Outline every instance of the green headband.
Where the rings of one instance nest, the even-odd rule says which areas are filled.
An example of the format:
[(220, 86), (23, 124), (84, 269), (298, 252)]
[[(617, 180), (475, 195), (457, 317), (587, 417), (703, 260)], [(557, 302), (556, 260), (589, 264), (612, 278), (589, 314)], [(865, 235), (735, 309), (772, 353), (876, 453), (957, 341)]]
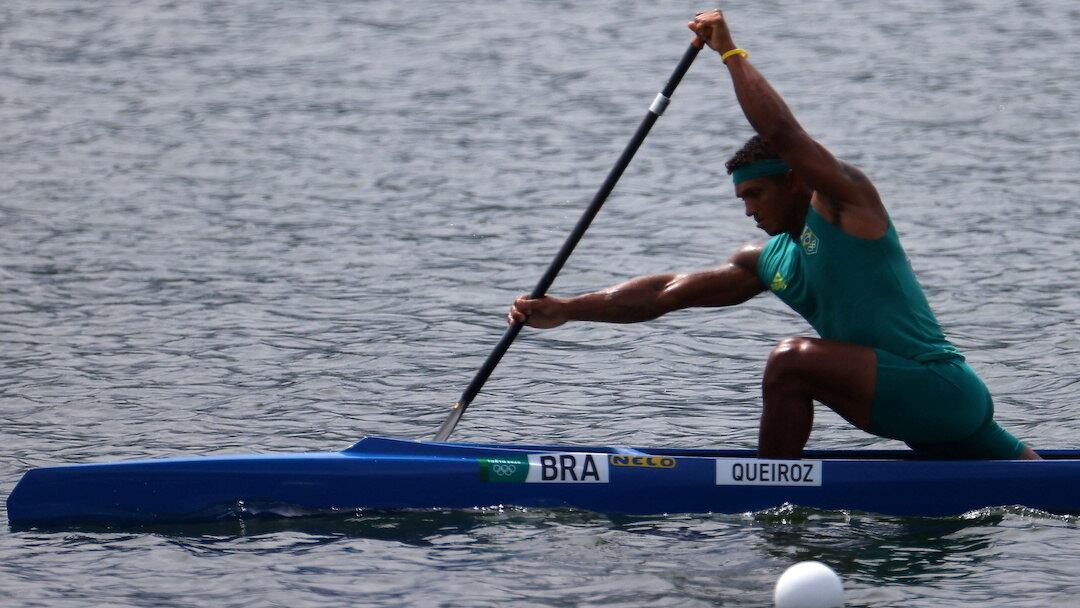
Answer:
[(786, 174), (790, 169), (789, 165), (781, 159), (777, 158), (770, 158), (757, 161), (736, 169), (731, 173), (734, 184), (737, 185), (745, 181), (762, 177)]

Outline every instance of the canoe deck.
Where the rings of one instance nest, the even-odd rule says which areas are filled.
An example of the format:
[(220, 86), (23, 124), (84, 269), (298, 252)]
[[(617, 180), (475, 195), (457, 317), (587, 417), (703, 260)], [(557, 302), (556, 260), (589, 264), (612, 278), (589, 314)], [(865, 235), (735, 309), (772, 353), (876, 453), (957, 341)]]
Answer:
[(752, 512), (788, 504), (820, 509), (864, 511), (903, 516), (950, 516), (985, 507), (1018, 505), (1054, 513), (1080, 513), (1080, 450), (1041, 450), (1044, 461), (948, 461), (917, 459), (911, 452), (886, 450), (807, 450), (801, 460), (756, 459), (750, 450), (728, 450), (440, 443), (369, 437), (340, 452), (193, 457), (45, 467), (29, 470), (8, 497), (8, 518), (12, 526), (118, 525), (226, 520), (242, 517), (274, 517), (354, 512), (365, 509), (467, 509), (500, 505), (530, 508), (572, 508), (604, 513), (640, 514)]

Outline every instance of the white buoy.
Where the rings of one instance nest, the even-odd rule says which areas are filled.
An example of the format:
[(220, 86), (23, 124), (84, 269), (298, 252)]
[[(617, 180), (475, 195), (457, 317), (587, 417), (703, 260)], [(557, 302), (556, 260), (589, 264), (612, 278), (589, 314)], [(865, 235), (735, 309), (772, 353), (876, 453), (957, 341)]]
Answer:
[(843, 595), (843, 586), (840, 578), (829, 566), (817, 561), (804, 561), (791, 566), (781, 575), (776, 584), (774, 592), (774, 601), (776, 608), (842, 608), (844, 604)]

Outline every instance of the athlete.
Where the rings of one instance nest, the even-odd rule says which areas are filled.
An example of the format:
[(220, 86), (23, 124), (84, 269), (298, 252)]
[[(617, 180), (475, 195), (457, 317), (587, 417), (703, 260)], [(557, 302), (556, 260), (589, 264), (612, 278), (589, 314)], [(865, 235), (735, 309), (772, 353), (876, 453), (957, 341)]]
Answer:
[(984, 384), (944, 335), (907, 260), (894, 227), (873, 184), (860, 170), (839, 160), (806, 133), (776, 91), (749, 62), (747, 52), (736, 47), (720, 9), (698, 13), (688, 27), (720, 55), (731, 76), (736, 96), (756, 134), (725, 164), (746, 212), (771, 239), (741, 247), (724, 265), (714, 269), (639, 277), (603, 290), (574, 297), (516, 298), (508, 314), (508, 323), (524, 322), (535, 328), (553, 328), (569, 321), (642, 322), (682, 308), (736, 306), (769, 289), (808, 321), (821, 337), (790, 337), (781, 341), (769, 355), (763, 375), (763, 406), (759, 434), (758, 456), (772, 458), (800, 458), (812, 428), (813, 400), (823, 403), (855, 426), (875, 435), (903, 441), (916, 451), (933, 458), (1006, 459), (1039, 459), (1036, 453), (994, 422), (992, 398)]

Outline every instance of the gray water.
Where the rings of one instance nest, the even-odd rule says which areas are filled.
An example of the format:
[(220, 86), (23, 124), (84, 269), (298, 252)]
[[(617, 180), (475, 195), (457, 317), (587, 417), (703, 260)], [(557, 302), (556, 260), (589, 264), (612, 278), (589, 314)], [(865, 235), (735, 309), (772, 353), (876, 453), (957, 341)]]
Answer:
[[(424, 8), (393, 2), (8, 0), (0, 15), (0, 496), (31, 466), (190, 454), (337, 450), (365, 435), (430, 438), (501, 333), (507, 303), (537, 281), (684, 50), (691, 3), (442, 2)], [(850, 606), (1069, 606), (1080, 591), (1080, 532), (1076, 518), (998, 508), (940, 520), (787, 509), (752, 514), (617, 518), (585, 513), (511, 510), (363, 514), (337, 519), (232, 522), (208, 527), (144, 530), (0, 531), (0, 604), (7, 606), (769, 606), (775, 578), (796, 560), (820, 559), (841, 572)], [(1080, 11), (1073, 1), (784, 1), (730, 6), (733, 33), (815, 137), (874, 178), (945, 330), (992, 387), (1001, 424), (1037, 447), (1078, 447), (1077, 365), (1080, 360), (1079, 183)], [(680, 312), (641, 326), (576, 325), (522, 334), (455, 432), (455, 440), (754, 447), (763, 359), (779, 338), (811, 331), (769, 295), (732, 310)], [(703, 53), (551, 291), (572, 294), (644, 273), (713, 266), (758, 233), (734, 198), (721, 163), (750, 134), (717, 56)], [(835, 414), (819, 411), (810, 447), (900, 447), (849, 428)]]

